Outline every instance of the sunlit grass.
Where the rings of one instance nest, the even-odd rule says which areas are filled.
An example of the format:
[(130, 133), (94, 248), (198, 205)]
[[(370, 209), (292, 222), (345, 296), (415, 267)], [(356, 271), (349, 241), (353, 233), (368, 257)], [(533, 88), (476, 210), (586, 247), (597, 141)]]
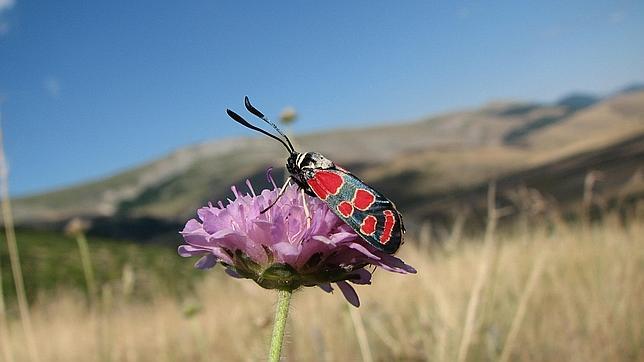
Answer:
[[(548, 229), (535, 225), (528, 235), (507, 233), (495, 235), (495, 253), (484, 253), (483, 237), (463, 240), (449, 252), (437, 247), (430, 248), (430, 253), (420, 252), (412, 240), (403, 247), (401, 256), (418, 270), (418, 275), (403, 277), (376, 271), (373, 285), (357, 288), (363, 303), (360, 309), (371, 354), (376, 361), (403, 360), (451, 361), (456, 359), (462, 343), (467, 308), (483, 257), (488, 256), (491, 267), (478, 299), (466, 360), (498, 360), (505, 348), (509, 360), (541, 361), (562, 360), (571, 361), (642, 360), (644, 296), (644, 222), (633, 223), (626, 227), (611, 219), (590, 228), (563, 225)], [(32, 307), (35, 334), (44, 360), (86, 361), (97, 360), (139, 361), (212, 360), (260, 360), (265, 357), (275, 297), (272, 291), (263, 290), (250, 281), (240, 281), (224, 276), (220, 269), (203, 273), (207, 276), (198, 283), (194, 293), (179, 298), (168, 292), (151, 293), (144, 299), (127, 297), (118, 281), (107, 284), (101, 291), (100, 313), (94, 313), (88, 308), (82, 292), (65, 289), (38, 299)], [(337, 361), (358, 360), (362, 358), (351, 315), (340, 294), (330, 296), (319, 290), (309, 288), (295, 293), (284, 352), (286, 360)], [(10, 324), (13, 349), (18, 361), (27, 358), (20, 346), (24, 344), (17, 320)], [(138, 267), (134, 271), (136, 276), (150, 272)]]

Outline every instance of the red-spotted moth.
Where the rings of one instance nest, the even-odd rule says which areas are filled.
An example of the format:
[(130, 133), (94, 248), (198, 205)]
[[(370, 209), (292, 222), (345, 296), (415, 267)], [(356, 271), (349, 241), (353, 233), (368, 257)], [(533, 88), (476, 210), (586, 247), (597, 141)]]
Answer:
[[(247, 110), (273, 127), (284, 140), (264, 130), (252, 125), (234, 112), (228, 109), (227, 113), (232, 119), (246, 127), (264, 134), (282, 143), (289, 152), (286, 167), (291, 176), (287, 179), (278, 197), (282, 195), (288, 184), (291, 180), (299, 186), (305, 194), (322, 199), (335, 214), (339, 217), (366, 241), (376, 248), (390, 254), (395, 253), (402, 243), (405, 230), (401, 216), (393, 203), (379, 192), (366, 184), (350, 172), (336, 165), (318, 152), (308, 152), (302, 153), (296, 152), (289, 139), (266, 117), (250, 103), (249, 99), (245, 96), (245, 106)], [(276, 200), (261, 213), (274, 205)]]

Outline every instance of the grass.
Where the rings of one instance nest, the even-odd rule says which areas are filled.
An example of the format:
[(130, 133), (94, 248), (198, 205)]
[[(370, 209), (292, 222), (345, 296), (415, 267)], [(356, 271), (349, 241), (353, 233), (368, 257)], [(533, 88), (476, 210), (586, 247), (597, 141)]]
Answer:
[[(567, 224), (548, 228), (533, 223), (530, 231), (493, 235), (495, 243), (482, 243), (483, 237), (461, 240), (448, 250), (432, 245), (429, 254), (418, 249), (412, 240), (403, 247), (401, 257), (418, 269), (418, 275), (406, 276), (376, 271), (373, 286), (357, 287), (363, 303), (358, 312), (364, 326), (361, 345), (367, 345), (374, 361), (455, 361), (462, 347), (468, 307), (482, 262), (490, 266), (474, 307), (476, 312), (467, 328), (471, 329), (465, 361), (519, 360), (524, 361), (638, 361), (644, 359), (644, 303), (644, 223), (641, 218), (625, 227), (608, 216), (603, 222), (590, 228)], [(230, 279), (220, 270), (182, 274), (191, 263), (176, 256), (166, 258), (161, 251), (150, 247), (125, 246), (109, 249), (109, 242), (90, 240), (90, 247), (96, 262), (99, 282), (103, 284), (99, 311), (89, 309), (82, 293), (82, 271), (77, 269), (75, 287), (50, 289), (32, 304), (32, 321), (42, 360), (95, 361), (263, 360), (266, 354), (276, 293), (261, 289), (252, 282)], [(359, 347), (355, 321), (340, 293), (328, 295), (317, 289), (308, 288), (294, 293), (284, 349), (284, 360), (329, 361), (361, 360), (364, 356)], [(49, 263), (48, 273), (55, 273), (76, 258), (74, 240), (57, 239), (64, 247), (51, 242), (34, 245), (38, 234), (22, 234), (27, 286), (44, 287), (31, 278), (35, 264)], [(133, 266), (134, 274), (175, 284), (187, 279), (196, 283), (196, 287), (178, 299), (175, 294), (150, 288), (145, 298), (132, 298), (121, 292), (126, 281), (120, 275), (126, 262)], [(18, 361), (27, 359), (18, 320), (10, 321), (12, 349)], [(55, 263), (45, 261), (55, 255), (64, 259)], [(196, 282), (192, 275), (206, 275)], [(115, 251), (119, 256), (106, 256)]]
[[(135, 294), (143, 298), (149, 298), (162, 292), (177, 295), (188, 291), (200, 275), (192, 270), (192, 262), (177, 257), (176, 249), (170, 246), (146, 245), (138, 245), (132, 242), (89, 237), (88, 242), (96, 281), (99, 286), (118, 284), (130, 270), (134, 272), (136, 279)], [(18, 230), (17, 234), (25, 283), (29, 301), (33, 303), (40, 298), (48, 298), (58, 290), (73, 290), (85, 292), (86, 282), (80, 255), (76, 240), (72, 237), (49, 232), (26, 230)], [(2, 283), (8, 298), (12, 299), (16, 296), (10, 269), (4, 269), (2, 275)], [(9, 266), (9, 260), (4, 237), (0, 243), (0, 266)], [(177, 242), (181, 238), (177, 234)]]

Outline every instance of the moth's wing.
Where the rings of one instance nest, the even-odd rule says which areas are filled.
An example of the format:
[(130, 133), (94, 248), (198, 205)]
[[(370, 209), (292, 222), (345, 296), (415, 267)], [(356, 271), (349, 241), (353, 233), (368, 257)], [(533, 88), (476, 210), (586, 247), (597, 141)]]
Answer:
[(354, 175), (342, 169), (326, 169), (322, 170), (314, 170), (307, 174), (306, 182), (316, 196), (327, 203), (330, 209), (371, 245), (387, 253), (394, 253), (402, 243), (404, 230), (401, 216), (393, 203), (376, 190), (363, 182)]

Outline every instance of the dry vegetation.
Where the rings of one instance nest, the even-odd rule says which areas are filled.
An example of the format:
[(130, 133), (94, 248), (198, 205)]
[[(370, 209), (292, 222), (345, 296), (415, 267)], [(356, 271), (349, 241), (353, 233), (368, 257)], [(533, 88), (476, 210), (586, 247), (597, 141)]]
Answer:
[[(418, 269), (418, 275), (404, 276), (377, 271), (372, 286), (358, 288), (363, 304), (354, 315), (339, 293), (328, 295), (317, 289), (305, 289), (297, 293), (292, 304), (284, 359), (289, 361), (406, 360), (452, 361), (456, 360), (589, 361), (638, 361), (644, 359), (644, 325), (641, 319), (644, 309), (644, 224), (641, 219), (626, 226), (609, 216), (601, 223), (591, 226), (530, 224), (532, 230), (491, 235), (485, 243), (482, 238), (461, 240), (447, 249), (433, 245), (421, 251), (413, 241), (402, 247), (402, 257)], [(45, 361), (159, 361), (264, 360), (266, 354), (275, 294), (260, 288), (249, 281), (239, 281), (224, 276), (221, 270), (214, 270), (202, 281), (193, 298), (182, 300), (160, 293), (149, 301), (132, 300), (117, 287), (105, 288), (95, 308), (87, 308), (83, 294), (71, 291), (40, 299), (32, 308), (32, 320), (40, 358)], [(29, 360), (20, 323), (15, 319), (10, 322), (11, 349), (16, 361)], [(363, 354), (357, 338), (362, 331), (366, 334)]]

